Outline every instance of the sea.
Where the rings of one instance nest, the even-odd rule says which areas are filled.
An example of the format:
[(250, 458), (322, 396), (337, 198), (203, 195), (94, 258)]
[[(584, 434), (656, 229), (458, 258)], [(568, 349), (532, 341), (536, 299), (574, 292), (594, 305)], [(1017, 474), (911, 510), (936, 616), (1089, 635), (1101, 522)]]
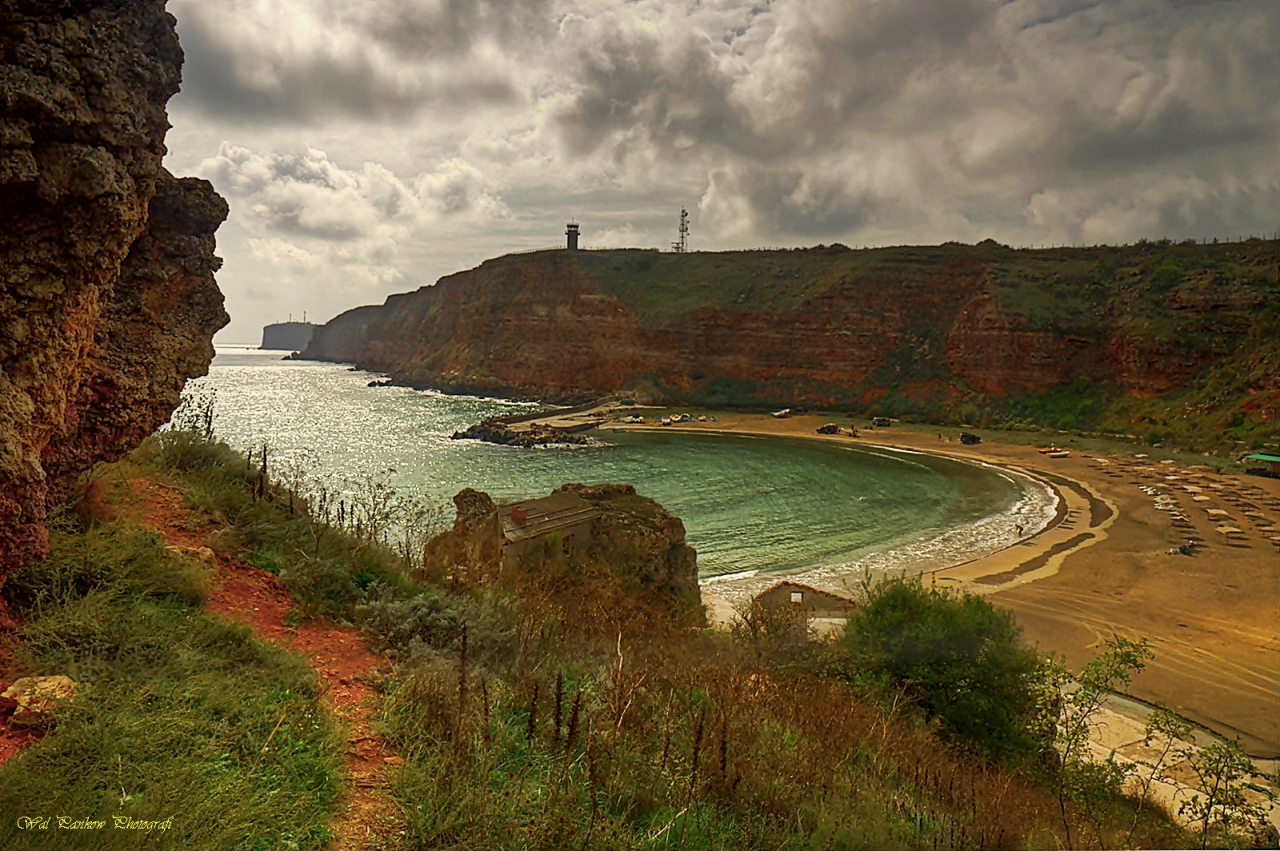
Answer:
[(928, 454), (845, 442), (719, 434), (674, 428), (657, 432), (599, 432), (589, 444), (523, 449), (450, 438), (485, 417), (537, 409), (530, 403), (367, 385), (381, 376), (335, 364), (285, 359), (286, 353), (220, 345), (208, 376), (191, 383), (189, 391), (213, 393), (215, 435), (240, 450), (267, 448), (274, 470), (297, 470), (339, 492), (361, 481), (383, 480), (401, 492), (445, 507), (452, 518), (451, 497), (466, 486), (484, 491), (498, 501), (538, 497), (567, 482), (631, 484), (684, 521), (688, 542), (696, 548), (703, 588), (736, 603), (784, 578), (841, 593), (853, 593), (865, 577), (898, 571), (923, 572), (979, 558), (1017, 542), (1019, 524), (1027, 535), (1045, 526), (1054, 515), (1058, 498), (1048, 486), (1019, 472)]

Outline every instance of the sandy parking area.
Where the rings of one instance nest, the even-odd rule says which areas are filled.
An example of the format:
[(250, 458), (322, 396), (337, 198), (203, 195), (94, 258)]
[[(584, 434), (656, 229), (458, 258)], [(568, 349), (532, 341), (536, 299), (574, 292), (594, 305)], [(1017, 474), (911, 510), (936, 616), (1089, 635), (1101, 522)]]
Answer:
[[(1072, 448), (1070, 458), (1050, 459), (1014, 438), (985, 432), (981, 445), (960, 445), (957, 430), (908, 425), (861, 431), (859, 437), (817, 435), (815, 431), (827, 418), (811, 414), (779, 420), (760, 414), (718, 414), (718, 423), (685, 423), (667, 428), (801, 436), (918, 449), (1017, 468), (1053, 484), (1067, 505), (1058, 522), (1026, 541), (980, 560), (937, 572), (938, 582), (985, 595), (1014, 612), (1030, 642), (1062, 656), (1074, 670), (1092, 658), (1101, 639), (1115, 633), (1149, 640), (1156, 658), (1134, 682), (1130, 694), (1144, 701), (1166, 703), (1188, 718), (1228, 737), (1239, 735), (1247, 751), (1255, 757), (1280, 758), (1280, 481), (1220, 472), (1208, 466), (1135, 457), (1144, 449), (1117, 443), (1092, 452)], [(1168, 553), (1188, 540), (1197, 542), (1192, 556)]]

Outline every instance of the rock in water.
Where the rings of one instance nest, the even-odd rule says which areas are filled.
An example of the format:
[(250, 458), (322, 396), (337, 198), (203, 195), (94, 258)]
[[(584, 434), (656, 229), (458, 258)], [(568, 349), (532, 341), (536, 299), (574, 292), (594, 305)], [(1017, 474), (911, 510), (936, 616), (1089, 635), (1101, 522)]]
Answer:
[(163, 0), (0, 0), (2, 140), (0, 148), (0, 578), (47, 551), (46, 508), (66, 497), (80, 474), (97, 462), (117, 458), (170, 418), (187, 378), (205, 374), (213, 355), (212, 334), (229, 321), (213, 276), (221, 261), (214, 254), (214, 232), (227, 215), (227, 205), (204, 180), (174, 178), (163, 167), (167, 99), (178, 90), (182, 53)]
[(453, 440), (472, 439), (495, 444), (530, 448), (540, 446), (567, 444), (583, 445), (589, 442), (588, 437), (545, 425), (535, 425), (520, 431), (514, 430), (497, 419), (490, 419), (471, 426), (463, 432), (456, 432), (451, 436)]

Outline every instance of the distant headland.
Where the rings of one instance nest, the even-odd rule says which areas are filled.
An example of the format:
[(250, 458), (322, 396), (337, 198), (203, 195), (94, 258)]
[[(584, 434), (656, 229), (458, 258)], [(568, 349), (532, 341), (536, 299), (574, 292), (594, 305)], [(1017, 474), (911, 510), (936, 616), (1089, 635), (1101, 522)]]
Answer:
[(266, 350), (286, 350), (292, 352), (302, 351), (309, 345), (315, 329), (320, 326), (305, 321), (299, 322), (290, 321), (283, 323), (270, 324), (264, 327), (262, 341), (260, 348)]
[(946, 423), (1102, 432), (1167, 446), (1235, 454), (1275, 448), (1280, 417), (1280, 241), (1253, 239), (1237, 243), (1143, 242), (1134, 245), (1022, 250), (987, 242), (857, 250), (838, 245), (789, 250), (671, 253), (648, 250), (551, 250), (499, 257), (377, 306), (356, 307), (317, 329), (303, 358), (347, 362), (390, 375), (393, 382), (426, 389), (573, 404), (617, 393), (650, 403), (726, 408), (809, 407)]

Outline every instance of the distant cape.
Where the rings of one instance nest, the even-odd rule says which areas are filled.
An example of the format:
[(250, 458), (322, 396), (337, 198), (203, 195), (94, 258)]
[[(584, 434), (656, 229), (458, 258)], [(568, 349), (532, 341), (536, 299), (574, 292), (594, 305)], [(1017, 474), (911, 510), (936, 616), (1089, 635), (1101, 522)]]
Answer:
[(264, 327), (261, 349), (272, 350), (302, 351), (307, 347), (311, 340), (316, 325), (308, 322), (287, 322), (269, 325)]

